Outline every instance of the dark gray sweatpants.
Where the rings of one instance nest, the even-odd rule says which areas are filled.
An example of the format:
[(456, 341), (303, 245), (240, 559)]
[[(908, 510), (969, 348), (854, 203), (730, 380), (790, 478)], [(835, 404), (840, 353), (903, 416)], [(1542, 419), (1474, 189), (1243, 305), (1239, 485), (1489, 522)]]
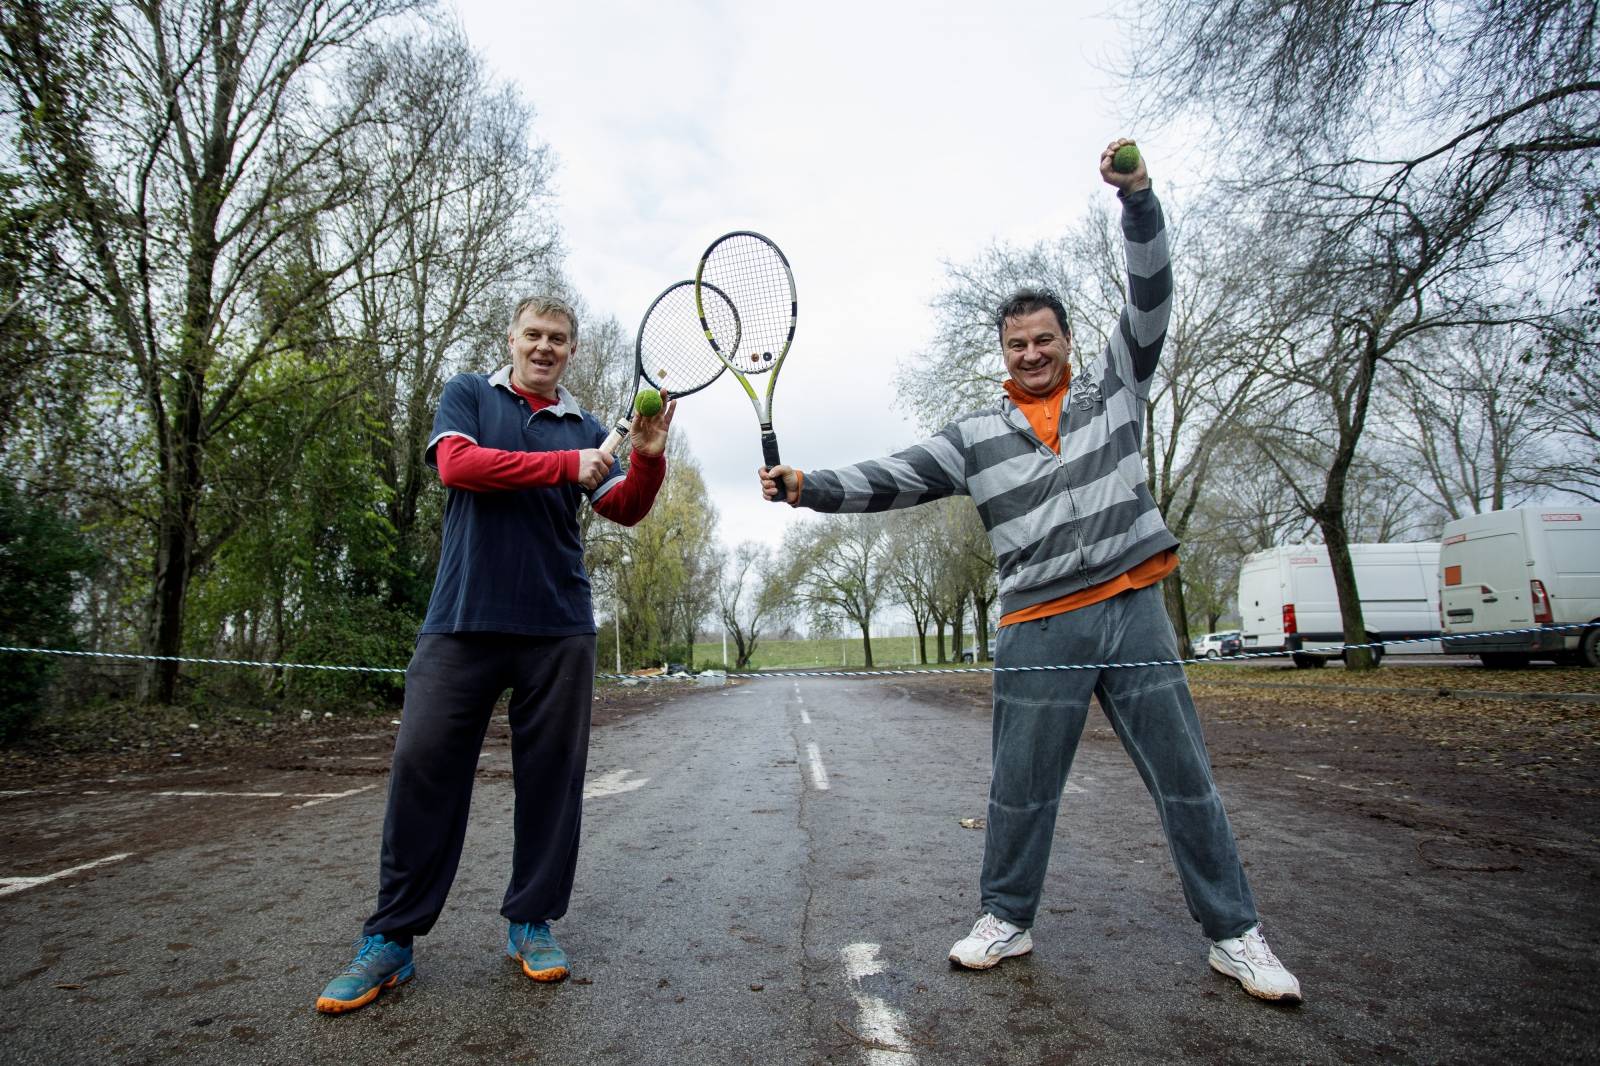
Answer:
[[(1051, 670), (994, 675), (993, 766), (981, 883), (982, 909), (1023, 928), (1033, 925), (1048, 864), (1060, 800), (1086, 720), (1089, 698), (1095, 694), (1155, 801), (1189, 911), (1211, 940), (1238, 936), (1258, 922), (1253, 897), (1237, 853), (1234, 835), (1213, 779), (1201, 730), (1182, 666), (1155, 666), (1097, 670)], [(1157, 584), (1049, 618), (1002, 627), (997, 640), (996, 667), (1136, 662), (1177, 659), (1176, 639)]]
[(407, 670), (404, 708), (394, 754), (382, 844), (378, 905), (364, 925), (364, 934), (424, 935), (441, 913), (460, 860), (477, 764), (490, 716), (498, 697), (509, 687), (515, 800), (513, 868), (500, 913), (512, 922), (549, 921), (565, 914), (573, 885), (578, 850), (595, 668), (595, 638), (590, 634), (562, 637), (534, 637), (504, 634), (422, 634)]

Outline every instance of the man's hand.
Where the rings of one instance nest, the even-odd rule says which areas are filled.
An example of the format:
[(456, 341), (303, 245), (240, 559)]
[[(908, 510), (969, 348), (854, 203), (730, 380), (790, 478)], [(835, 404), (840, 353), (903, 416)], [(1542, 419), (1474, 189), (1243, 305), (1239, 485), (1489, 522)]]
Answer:
[(602, 483), (610, 472), (614, 459), (610, 452), (599, 449), (581, 449), (578, 454), (578, 483), (587, 491), (592, 491)]
[[(630, 433), (635, 451), (648, 456), (660, 456), (664, 451), (667, 443), (669, 428), (675, 412), (676, 401), (669, 399), (662, 411), (652, 417), (637, 413), (633, 420)], [(662, 391), (663, 399), (668, 398), (668, 392)]]
[(1149, 188), (1151, 184), (1146, 169), (1142, 151), (1137, 167), (1132, 172), (1124, 173), (1116, 171), (1112, 165), (1112, 158), (1119, 147), (1135, 143), (1131, 138), (1119, 138), (1111, 142), (1102, 153), (1099, 164), (1100, 174), (1105, 182), (1117, 188), (1120, 194), (1124, 194)]
[(783, 464), (770, 468), (763, 467), (758, 469), (758, 476), (760, 480), (764, 497), (769, 501), (779, 500), (777, 481), (782, 478), (785, 490), (784, 496), (788, 503), (794, 504), (797, 500), (800, 489), (799, 479), (794, 469)]

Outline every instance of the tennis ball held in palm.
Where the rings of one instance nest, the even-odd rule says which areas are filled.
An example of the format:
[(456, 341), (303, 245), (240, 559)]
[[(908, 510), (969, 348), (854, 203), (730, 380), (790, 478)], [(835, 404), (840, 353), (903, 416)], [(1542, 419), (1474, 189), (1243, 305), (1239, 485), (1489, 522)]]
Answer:
[(663, 399), (658, 389), (647, 387), (640, 390), (637, 394), (634, 402), (634, 406), (637, 413), (648, 417), (659, 414), (663, 407)]
[(1140, 164), (1140, 154), (1138, 148), (1132, 144), (1127, 144), (1120, 147), (1114, 152), (1111, 165), (1113, 170), (1119, 173), (1126, 174), (1134, 172)]

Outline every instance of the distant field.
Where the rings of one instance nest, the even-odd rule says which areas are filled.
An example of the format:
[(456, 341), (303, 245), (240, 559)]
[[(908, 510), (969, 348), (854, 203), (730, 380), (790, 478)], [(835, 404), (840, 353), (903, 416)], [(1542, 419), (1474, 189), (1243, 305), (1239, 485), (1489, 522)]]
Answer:
[[(864, 665), (863, 645), (858, 637), (850, 640), (779, 640), (759, 642), (751, 666), (755, 668), (860, 667)], [(919, 665), (915, 637), (878, 637), (872, 641), (874, 665), (880, 667)], [(722, 663), (722, 644), (716, 643), (696, 643), (694, 650), (694, 664), (714, 666)], [(936, 658), (935, 644), (931, 636), (928, 641), (929, 660)], [(730, 640), (728, 654), (731, 669), (736, 653)], [(947, 657), (951, 654), (947, 636)]]

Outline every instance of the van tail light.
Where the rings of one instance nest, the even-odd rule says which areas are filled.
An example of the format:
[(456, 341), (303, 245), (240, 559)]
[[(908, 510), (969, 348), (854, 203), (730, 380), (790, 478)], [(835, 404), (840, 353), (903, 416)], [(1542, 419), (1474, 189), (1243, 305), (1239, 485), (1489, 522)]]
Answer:
[(1530, 602), (1532, 607), (1534, 623), (1547, 624), (1554, 622), (1549, 599), (1544, 586), (1540, 580), (1535, 579), (1530, 581)]
[(1282, 627), (1285, 635), (1292, 635), (1298, 632), (1297, 627), (1295, 609), (1294, 604), (1285, 604), (1282, 609)]

